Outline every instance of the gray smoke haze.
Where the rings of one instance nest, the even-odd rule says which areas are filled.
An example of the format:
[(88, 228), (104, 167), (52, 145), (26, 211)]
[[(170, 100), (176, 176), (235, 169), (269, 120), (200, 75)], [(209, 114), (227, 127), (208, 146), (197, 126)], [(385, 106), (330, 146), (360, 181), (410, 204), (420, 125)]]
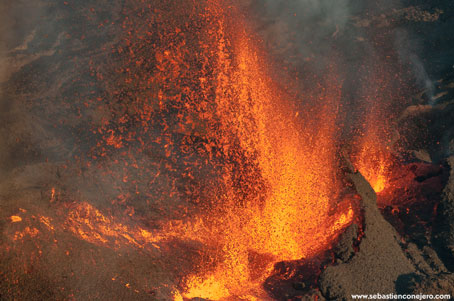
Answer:
[(357, 67), (357, 63), (362, 64), (370, 57), (374, 57), (381, 49), (391, 46), (376, 41), (386, 35), (390, 35), (389, 44), (393, 44), (395, 53), (398, 53), (402, 64), (414, 64), (414, 71), (418, 86), (425, 89), (429, 83), (424, 67), (418, 56), (417, 39), (409, 39), (407, 31), (402, 24), (410, 22), (429, 21), (438, 14), (431, 15), (416, 7), (404, 7), (401, 0), (361, 1), (345, 0), (292, 0), (288, 1), (278, 0), (255, 0), (251, 6), (264, 21), (262, 33), (273, 50), (286, 57), (295, 64), (312, 62), (312, 68), (316, 69), (324, 66), (334, 61), (347, 68), (353, 66), (353, 72)]
[(433, 82), (430, 78), (425, 68), (423, 63), (420, 58), (417, 54), (418, 48), (420, 48), (418, 40), (414, 39), (410, 39), (408, 32), (401, 30), (396, 30), (395, 37), (395, 46), (398, 52), (401, 62), (411, 67), (411, 69), (415, 78), (416, 84), (421, 90), (425, 91), (430, 105), (436, 104), (434, 100), (433, 101), (435, 87)]
[[(344, 113), (342, 122), (344, 135), (357, 131), (359, 125), (364, 123), (364, 115), (379, 102), (382, 108), (396, 106), (392, 112), (398, 115), (403, 96), (409, 101), (413, 93), (425, 90), (430, 102), (433, 95), (434, 86), (420, 57), (421, 51), (417, 35), (409, 33), (412, 24), (419, 22), (432, 22), (438, 18), (440, 11), (436, 10), (429, 12), (420, 7), (407, 4), (400, 0), (361, 1), (344, 0), (256, 0), (250, 5), (263, 22), (263, 27), (258, 29), (268, 46), (278, 59), (297, 69), (301, 77), (300, 95), (313, 88), (312, 77), (326, 74), (328, 66), (335, 64), (339, 73), (337, 78), (343, 83), (342, 102)], [(277, 78), (284, 77), (278, 72)], [(387, 86), (384, 88), (383, 76)]]
[(0, 50), (1, 64), (0, 83), (3, 83), (7, 79), (8, 75), (20, 68), (22, 63), (20, 59), (21, 58), (16, 56), (21, 52), (26, 51), (30, 42), (34, 38), (33, 34), (35, 26), (39, 23), (40, 18), (43, 16), (42, 3), (41, 1), (0, 1)]
[(262, 24), (258, 31), (262, 36), (267, 45), (279, 60), (287, 64), (299, 67), (309, 67), (315, 72), (322, 72), (326, 66), (343, 58), (339, 54), (339, 37), (348, 32), (348, 24), (356, 6), (349, 0), (330, 1), (326, 0), (292, 0), (288, 1), (258, 0), (253, 0), (251, 6), (253, 14), (257, 15)]
[(268, 37), (274, 37), (276, 45), (286, 45), (296, 43), (296, 49), (303, 58), (310, 58), (320, 53), (325, 55), (329, 55), (329, 40), (336, 37), (338, 33), (344, 31), (346, 25), (351, 15), (351, 7), (350, 0), (329, 1), (323, 0), (305, 0), (279, 1), (265, 0), (262, 4), (265, 8), (266, 12), (274, 22), (268, 33)]

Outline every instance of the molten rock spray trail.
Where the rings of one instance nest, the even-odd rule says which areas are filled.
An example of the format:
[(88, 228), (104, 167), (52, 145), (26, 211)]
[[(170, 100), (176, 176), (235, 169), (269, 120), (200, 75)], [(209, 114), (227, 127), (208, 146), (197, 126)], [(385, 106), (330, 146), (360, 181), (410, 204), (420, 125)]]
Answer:
[[(202, 13), (206, 28), (199, 32), (201, 42), (199, 55), (203, 60), (198, 91), (188, 90), (189, 95), (198, 94), (198, 98), (188, 106), (200, 119), (208, 115), (204, 122), (206, 139), (212, 143), (205, 144), (210, 154), (224, 158), (221, 169), (222, 181), (212, 208), (197, 217), (204, 231), (193, 231), (186, 224), (188, 238), (200, 241), (214, 251), (203, 261), (198, 264), (198, 270), (184, 278), (181, 295), (188, 298), (199, 297), (216, 300), (229, 297), (244, 298), (264, 297), (260, 287), (272, 271), (275, 262), (308, 258), (329, 247), (330, 243), (336, 236), (353, 218), (352, 208), (347, 206), (340, 212), (330, 215), (337, 186), (335, 168), (335, 120), (339, 89), (335, 84), (325, 88), (319, 101), (321, 105), (316, 118), (302, 115), (303, 120), (311, 121), (301, 127), (286, 102), (285, 95), (268, 75), (268, 63), (258, 47), (259, 42), (246, 30), (247, 26), (241, 15), (226, 9), (221, 2), (208, 2)], [(189, 53), (190, 49), (183, 46), (176, 52), (169, 50), (158, 60), (173, 69), (164, 69), (167, 74), (177, 74), (181, 64), (173, 64)], [(202, 117), (199, 111), (205, 111)]]
[[(80, 155), (75, 174), (82, 174), (81, 178), (93, 175), (98, 181), (94, 191), (106, 191), (106, 195), (100, 196), (81, 189), (75, 195), (61, 187), (49, 188), (50, 210), (56, 210), (47, 217), (45, 208), (30, 217), (26, 210), (10, 218), (14, 225), (31, 223), (21, 231), (12, 232), (13, 246), (19, 248), (23, 239), (40, 237), (44, 241), (71, 233), (80, 240), (111, 249), (137, 248), (174, 266), (173, 284), (164, 285), (175, 299), (200, 297), (213, 300), (232, 299), (268, 299), (262, 283), (272, 274), (275, 262), (312, 258), (327, 249), (354, 217), (354, 211), (349, 201), (339, 202), (341, 182), (338, 178), (336, 152), (336, 118), (340, 97), (340, 82), (335, 81), (335, 66), (327, 67), (326, 78), (315, 84), (314, 92), (298, 99), (288, 93), (272, 79), (273, 68), (260, 46), (262, 42), (254, 34), (244, 16), (224, 1), (174, 1), (180, 4), (163, 2), (155, 7), (146, 7), (142, 1), (126, 1), (122, 26), (124, 33), (122, 41), (113, 48), (107, 64), (99, 66), (94, 60), (89, 62), (91, 75), (104, 89), (104, 95), (85, 99), (81, 110), (92, 110), (93, 116), (89, 137), (82, 135), (76, 139), (88, 149), (88, 156)], [(189, 248), (194, 255), (178, 259), (170, 250)], [(76, 247), (68, 243), (67, 255)], [(291, 105), (297, 101), (303, 104), (296, 109)]]
[[(141, 123), (148, 124), (155, 114), (174, 114), (176, 121), (170, 125), (163, 119), (163, 134), (155, 139), (167, 141), (164, 148), (166, 157), (176, 156), (176, 152), (191, 152), (195, 141), (182, 139), (176, 147), (170, 138), (176, 131), (187, 137), (197, 137), (200, 156), (197, 160), (183, 159), (187, 178), (196, 177), (198, 166), (207, 162), (215, 167), (216, 171), (210, 183), (204, 188), (214, 192), (208, 196), (193, 192), (191, 202), (196, 203), (199, 210), (187, 216), (180, 223), (171, 222), (153, 235), (164, 240), (170, 237), (201, 242), (203, 255), (192, 263), (192, 269), (183, 277), (174, 297), (200, 297), (215, 300), (226, 298), (265, 298), (262, 283), (271, 273), (275, 262), (309, 258), (328, 248), (337, 235), (353, 219), (353, 209), (347, 204), (336, 214), (331, 213), (338, 188), (336, 177), (335, 122), (340, 90), (333, 77), (320, 84), (318, 99), (320, 106), (309, 113), (302, 113), (297, 119), (290, 105), (290, 98), (270, 77), (271, 68), (260, 48), (260, 41), (247, 30), (248, 26), (242, 15), (221, 1), (208, 1), (201, 4), (191, 4), (178, 21), (174, 15), (166, 17), (171, 19), (160, 33), (154, 51), (156, 65), (147, 85), (157, 87), (157, 103), (147, 103), (148, 99), (138, 99), (137, 104), (145, 114), (139, 117)], [(140, 65), (145, 58), (136, 56), (134, 49), (144, 42), (138, 41), (138, 46), (131, 42), (130, 59)], [(125, 133), (113, 131), (106, 141), (113, 144), (111, 137), (124, 137)], [(137, 76), (127, 81), (143, 81)]]

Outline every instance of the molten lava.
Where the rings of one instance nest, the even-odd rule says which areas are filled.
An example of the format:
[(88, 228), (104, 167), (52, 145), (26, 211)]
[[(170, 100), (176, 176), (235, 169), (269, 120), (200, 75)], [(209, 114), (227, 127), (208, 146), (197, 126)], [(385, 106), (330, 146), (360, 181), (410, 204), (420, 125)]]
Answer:
[[(175, 288), (174, 299), (201, 297), (212, 300), (267, 298), (261, 285), (270, 275), (276, 262), (309, 258), (329, 248), (330, 244), (353, 219), (353, 208), (348, 204), (335, 211), (340, 184), (337, 178), (335, 137), (337, 128), (335, 124), (341, 86), (331, 75), (318, 85), (316, 94), (306, 96), (308, 101), (316, 101), (319, 105), (296, 116), (290, 104), (294, 99), (272, 79), (273, 67), (260, 47), (261, 41), (252, 34), (243, 15), (223, 1), (207, 1), (195, 4), (178, 19), (167, 15), (169, 25), (158, 34), (159, 43), (155, 43), (153, 74), (143, 78), (130, 70), (135, 67), (145, 69), (146, 58), (136, 56), (144, 39), (138, 38), (137, 45), (127, 40), (129, 51), (120, 51), (121, 56), (128, 55), (134, 64), (131, 68), (123, 67), (130, 75), (125, 80), (126, 84), (135, 85), (135, 90), (145, 90), (145, 99), (137, 95), (134, 105), (138, 114), (134, 117), (142, 126), (143, 135), (137, 139), (142, 143), (152, 125), (153, 116), (161, 116), (161, 135), (153, 138), (153, 142), (163, 146), (162, 152), (168, 172), (179, 171), (174, 166), (176, 159), (190, 153), (197, 139), (201, 159), (183, 159), (185, 177), (194, 181), (201, 166), (207, 163), (216, 169), (215, 174), (203, 175), (209, 183), (205, 189), (214, 192), (208, 195), (199, 191), (200, 187), (188, 188), (191, 201), (198, 209), (180, 219), (162, 224), (159, 230), (151, 231), (132, 229), (103, 216), (95, 209), (85, 206), (85, 214), (72, 213), (69, 228), (82, 239), (96, 243), (105, 244), (115, 239), (137, 245), (148, 243), (161, 244), (170, 239), (190, 240), (201, 243), (203, 256), (190, 263), (192, 267)], [(137, 133), (121, 127), (117, 131), (106, 126), (101, 131), (105, 133), (100, 149), (124, 149)], [(121, 116), (115, 123), (124, 125), (130, 117)], [(176, 132), (184, 136), (181, 143), (171, 138)], [(170, 122), (171, 118), (163, 117), (176, 111), (176, 124)], [(135, 23), (128, 20), (125, 28)], [(123, 176), (123, 182), (128, 183), (128, 176)]]
[[(203, 84), (207, 85), (205, 78), (212, 78), (203, 94), (213, 97), (209, 90), (214, 89), (215, 119), (220, 121), (218, 128), (207, 133), (211, 140), (216, 141), (229, 160), (223, 167), (222, 185), (225, 189), (216, 203), (222, 206), (214, 210), (214, 215), (204, 217), (210, 225), (210, 242), (206, 241), (205, 233), (190, 233), (195, 239), (212, 245), (216, 251), (208, 261), (199, 263), (199, 271), (185, 278), (181, 295), (188, 298), (200, 297), (212, 300), (231, 298), (253, 299), (257, 297), (264, 297), (261, 286), (272, 270), (275, 262), (312, 257), (328, 247), (330, 243), (343, 228), (350, 223), (354, 212), (350, 206), (345, 212), (329, 213), (334, 201), (337, 186), (334, 138), (336, 109), (339, 98), (339, 88), (334, 85), (325, 89), (319, 100), (322, 105), (317, 120), (299, 127), (286, 102), (286, 95), (273, 81), (269, 75), (272, 70), (258, 47), (259, 41), (246, 31), (247, 25), (238, 14), (233, 16), (226, 12), (222, 3), (209, 1), (206, 8), (207, 18), (215, 21), (209, 24), (206, 48), (211, 52), (215, 50), (213, 66), (210, 66), (210, 73), (203, 77)], [(238, 193), (237, 185), (248, 185), (251, 176), (264, 183), (264, 188), (245, 198)], [(245, 167), (252, 164), (260, 173), (250, 175)], [(238, 184), (238, 174), (246, 179)], [(177, 70), (166, 70), (171, 74)]]
[[(320, 84), (318, 95), (306, 97), (318, 100), (319, 108), (299, 115), (297, 120), (290, 106), (290, 96), (274, 82), (270, 75), (273, 70), (260, 48), (261, 41), (251, 34), (243, 15), (222, 1), (207, 1), (202, 4), (195, 4), (189, 19), (194, 18), (202, 25), (198, 28), (182, 24), (183, 28), (167, 28), (160, 38), (162, 43), (155, 49), (156, 71), (149, 82), (158, 86), (156, 104), (140, 100), (135, 104), (140, 107), (142, 124), (147, 127), (154, 111), (168, 112), (167, 107), (179, 108), (178, 123), (174, 128), (165, 121), (162, 136), (157, 138), (158, 143), (165, 141), (164, 156), (170, 158), (174, 155), (174, 143), (165, 133), (173, 130), (187, 135), (199, 137), (207, 161), (215, 165), (218, 171), (215, 182), (208, 189), (213, 190), (212, 199), (197, 197), (192, 201), (204, 209), (179, 222), (163, 225), (156, 237), (170, 237), (200, 242), (206, 250), (200, 261), (192, 263), (193, 267), (184, 278), (175, 293), (175, 299), (199, 297), (214, 300), (229, 298), (253, 299), (266, 297), (262, 284), (272, 271), (275, 262), (309, 258), (328, 248), (336, 236), (354, 219), (351, 205), (332, 214), (339, 185), (336, 173), (335, 124), (340, 88), (333, 77)], [(87, 235), (97, 229), (83, 222), (71, 229), (83, 239), (105, 243), (107, 238)], [(105, 140), (107, 145), (123, 148), (126, 134), (106, 130)], [(134, 232), (122, 226), (109, 226), (102, 229), (109, 236)], [(193, 178), (195, 162), (186, 162), (188, 178)], [(94, 211), (95, 221), (111, 224)], [(122, 234), (122, 238), (135, 244), (144, 239), (137, 240)], [(135, 52), (131, 50), (131, 54), (140, 66), (144, 61), (135, 59)], [(128, 84), (141, 79), (127, 79)], [(192, 146), (183, 144), (183, 149), (188, 150)], [(141, 237), (144, 233), (135, 231)]]
[[(109, 72), (92, 67), (98, 81), (105, 81), (106, 97), (93, 100), (85, 106), (110, 113), (99, 118), (92, 131), (97, 143), (90, 150), (90, 157), (80, 161), (86, 170), (96, 170), (108, 188), (118, 192), (104, 207), (85, 197), (74, 200), (64, 200), (64, 194), (52, 187), (49, 197), (52, 208), (62, 207), (55, 218), (39, 216), (36, 228), (27, 227), (16, 233), (17, 240), (37, 236), (40, 232), (61, 236), (62, 231), (88, 243), (116, 250), (128, 247), (151, 253), (162, 252), (161, 257), (170, 256), (165, 253), (175, 241), (191, 245), (197, 255), (178, 267), (184, 275), (175, 273), (172, 296), (176, 299), (201, 297), (212, 300), (253, 300), (269, 298), (263, 287), (264, 281), (273, 273), (275, 263), (314, 257), (327, 249), (354, 217), (354, 210), (349, 201), (342, 202), (338, 193), (342, 185), (338, 175), (336, 148), (336, 122), (341, 90), (335, 76), (335, 65), (326, 69), (327, 77), (314, 84), (314, 91), (297, 98), (276, 82), (272, 75), (275, 68), (261, 47), (262, 42), (254, 35), (244, 15), (225, 1), (185, 1), (179, 13), (164, 8), (154, 15), (144, 24), (142, 1), (130, 1), (125, 6), (140, 6), (138, 17), (128, 16), (121, 25), (125, 29), (124, 48), (112, 49), (116, 56), (111, 73), (118, 76), (109, 78)], [(153, 217), (163, 214), (154, 220), (141, 213), (148, 207), (155, 208)], [(11, 221), (20, 226), (20, 216), (12, 216)]]
[(369, 182), (376, 193), (382, 193), (389, 184), (389, 177), (390, 177), (393, 160), (391, 155), (389, 149), (381, 144), (373, 134), (371, 136), (363, 138), (363, 142), (360, 148), (359, 154), (357, 156), (355, 161), (356, 167)]
[(19, 222), (23, 221), (21, 220), (23, 219), (19, 216), (16, 216), (14, 215), (10, 217), (12, 223)]

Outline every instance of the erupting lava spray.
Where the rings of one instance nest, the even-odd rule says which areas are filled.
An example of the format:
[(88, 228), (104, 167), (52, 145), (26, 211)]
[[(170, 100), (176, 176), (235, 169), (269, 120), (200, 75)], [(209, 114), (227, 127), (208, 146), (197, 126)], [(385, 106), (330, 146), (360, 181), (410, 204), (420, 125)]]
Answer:
[(396, 99), (403, 102), (400, 97), (398, 89), (393, 88), (395, 77), (393, 79), (392, 72), (387, 65), (380, 66), (376, 63), (371, 63), (368, 69), (373, 70), (366, 77), (370, 84), (366, 89), (364, 97), (364, 103), (362, 108), (363, 128), (357, 131), (361, 134), (353, 141), (352, 160), (354, 165), (368, 181), (376, 193), (384, 193), (390, 185), (390, 179), (395, 168), (395, 159), (392, 154), (393, 141), (395, 133), (392, 122), (396, 118), (388, 118), (396, 113), (391, 106), (395, 106)]
[[(343, 228), (350, 223), (353, 217), (353, 209), (347, 206), (339, 212), (330, 214), (338, 184), (336, 179), (335, 126), (336, 112), (340, 95), (340, 88), (331, 82), (326, 86), (318, 100), (320, 105), (317, 112), (307, 112), (295, 117), (284, 92), (272, 80), (268, 74), (271, 69), (259, 47), (260, 42), (247, 31), (248, 26), (240, 14), (226, 10), (226, 5), (218, 1), (208, 1), (205, 10), (205, 17), (211, 20), (202, 41), (206, 54), (215, 52), (201, 80), (205, 90), (203, 94), (214, 98), (215, 113), (212, 119), (219, 120), (218, 127), (211, 127), (206, 133), (228, 159), (222, 168), (222, 194), (218, 195), (219, 208), (212, 208), (213, 216), (201, 216), (209, 231), (187, 233), (190, 237), (211, 246), (215, 251), (207, 262), (201, 262), (198, 271), (184, 279), (181, 295), (188, 298), (199, 297), (215, 300), (231, 297), (250, 299), (264, 297), (261, 286), (273, 269), (275, 262), (308, 258), (329, 247), (330, 243)], [(247, 187), (252, 192), (248, 195), (238, 190), (258, 183), (263, 183), (262, 187)], [(250, 166), (256, 169), (257, 173), (250, 173)]]
[[(276, 263), (311, 258), (327, 250), (340, 233), (352, 222), (354, 215), (352, 204), (340, 196), (341, 184), (336, 153), (337, 127), (336, 122), (341, 94), (335, 66), (327, 67), (325, 78), (314, 80), (313, 91), (297, 97), (272, 76), (274, 67), (261, 47), (263, 42), (255, 35), (244, 15), (228, 1), (162, 1), (155, 7), (148, 6), (142, 1), (131, 0), (125, 2), (122, 41), (114, 47), (106, 65), (98, 66), (91, 60), (89, 68), (94, 80), (104, 88), (102, 97), (85, 100), (82, 107), (90, 109), (94, 120), (88, 133), (77, 138), (88, 145), (88, 155), (73, 162), (71, 174), (79, 174), (96, 182), (92, 195), (82, 184), (73, 195), (60, 186), (53, 186), (49, 193), (49, 209), (39, 211), (38, 218), (15, 215), (10, 220), (18, 227), (33, 221), (36, 227), (27, 227), (11, 236), (16, 249), (29, 238), (62, 236), (62, 247), (68, 234), (75, 241), (112, 250), (140, 250), (166, 270), (167, 283), (151, 274), (137, 281), (137, 291), (151, 289), (164, 298), (172, 296), (177, 299), (198, 297), (213, 300), (265, 300), (270, 298), (264, 288), (265, 280), (271, 276)], [(187, 252), (191, 254), (182, 259), (174, 255)], [(128, 281), (124, 286), (129, 290), (131, 285)], [(117, 281), (116, 274), (108, 278)], [(63, 256), (70, 256), (70, 249)]]
[[(354, 272), (365, 257), (375, 265), (377, 257), (366, 255), (363, 236), (376, 243), (384, 240), (370, 239), (366, 227), (379, 220), (362, 218), (359, 198), (345, 173), (356, 167), (378, 194), (378, 205), (398, 219), (425, 187), (432, 185), (441, 193), (442, 167), (416, 163), (405, 168), (397, 151), (398, 135), (391, 130), (405, 101), (396, 102), (411, 89), (399, 81), (401, 64), (396, 60), (394, 51), (382, 29), (390, 18), (415, 14), (412, 10), (372, 16), (368, 8), (374, 1), (352, 5), (347, 1), (291, 1), (195, 0), (108, 0), (85, 3), (81, 1), (38, 1), (56, 26), (38, 25), (6, 55), (17, 70), (3, 83), (5, 120), (0, 129), (6, 138), (6, 175), (0, 185), (3, 211), (0, 220), (3, 235), (0, 244), (0, 294), (19, 300), (60, 299), (188, 300), (200, 298), (208, 300), (268, 300), (318, 295), (317, 288), (327, 297), (323, 280), (331, 268), (324, 270), (330, 259), (346, 262), (344, 251), (330, 250), (335, 245), (342, 249), (347, 238), (360, 253), (348, 260)], [(350, 155), (352, 164), (340, 155)], [(347, 234), (339, 245), (339, 235)]]

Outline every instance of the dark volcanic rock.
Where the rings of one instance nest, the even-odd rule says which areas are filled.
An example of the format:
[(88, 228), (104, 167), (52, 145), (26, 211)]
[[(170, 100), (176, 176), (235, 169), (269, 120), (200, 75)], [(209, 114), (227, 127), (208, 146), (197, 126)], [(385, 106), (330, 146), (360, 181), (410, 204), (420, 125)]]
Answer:
[(335, 256), (343, 262), (346, 262), (353, 257), (354, 253), (355, 255), (354, 243), (357, 239), (359, 234), (358, 229), (359, 228), (357, 224), (353, 224), (348, 227), (344, 233), (340, 236), (338, 244), (333, 249)]
[(297, 297), (290, 300), (301, 301), (311, 301), (315, 300), (322, 301), (327, 300), (321, 295), (320, 291), (316, 290), (313, 290), (307, 294), (303, 296)]
[(434, 250), (429, 247), (424, 246), (422, 251), (419, 250), (415, 243), (409, 243), (406, 248), (406, 252), (409, 258), (417, 270), (422, 273), (426, 275), (432, 275), (447, 272), (447, 270), (443, 263), (440, 260)]
[[(400, 245), (399, 241), (400, 239), (392, 226), (383, 218), (376, 205), (376, 196), (372, 188), (360, 173), (348, 174), (358, 193), (362, 197), (361, 205), (364, 215), (364, 235), (359, 246), (359, 251), (347, 262), (343, 262), (337, 265), (328, 267), (322, 274), (320, 278), (320, 288), (323, 295), (328, 299), (343, 300), (350, 300), (350, 294), (360, 294), (379, 293), (386, 294), (395, 291), (396, 282), (400, 275), (415, 273), (415, 268), (407, 258)], [(337, 256), (342, 260), (348, 259), (347, 254), (351, 253), (349, 247), (345, 247), (339, 252), (343, 245), (347, 246), (341, 239), (341, 243), (337, 248)], [(350, 228), (348, 232), (355, 233)]]
[(446, 266), (450, 271), (454, 271), (454, 155), (447, 159), (451, 169), (450, 178), (443, 192), (443, 198), (437, 209), (437, 216), (432, 239), (435, 247), (440, 257)]
[(407, 287), (402, 291), (398, 292), (399, 293), (424, 294), (430, 294), (434, 295), (441, 294), (447, 294), (454, 295), (454, 275), (450, 273), (443, 273), (435, 275), (427, 276), (422, 277), (417, 275), (403, 275), (408, 277), (406, 283)]

